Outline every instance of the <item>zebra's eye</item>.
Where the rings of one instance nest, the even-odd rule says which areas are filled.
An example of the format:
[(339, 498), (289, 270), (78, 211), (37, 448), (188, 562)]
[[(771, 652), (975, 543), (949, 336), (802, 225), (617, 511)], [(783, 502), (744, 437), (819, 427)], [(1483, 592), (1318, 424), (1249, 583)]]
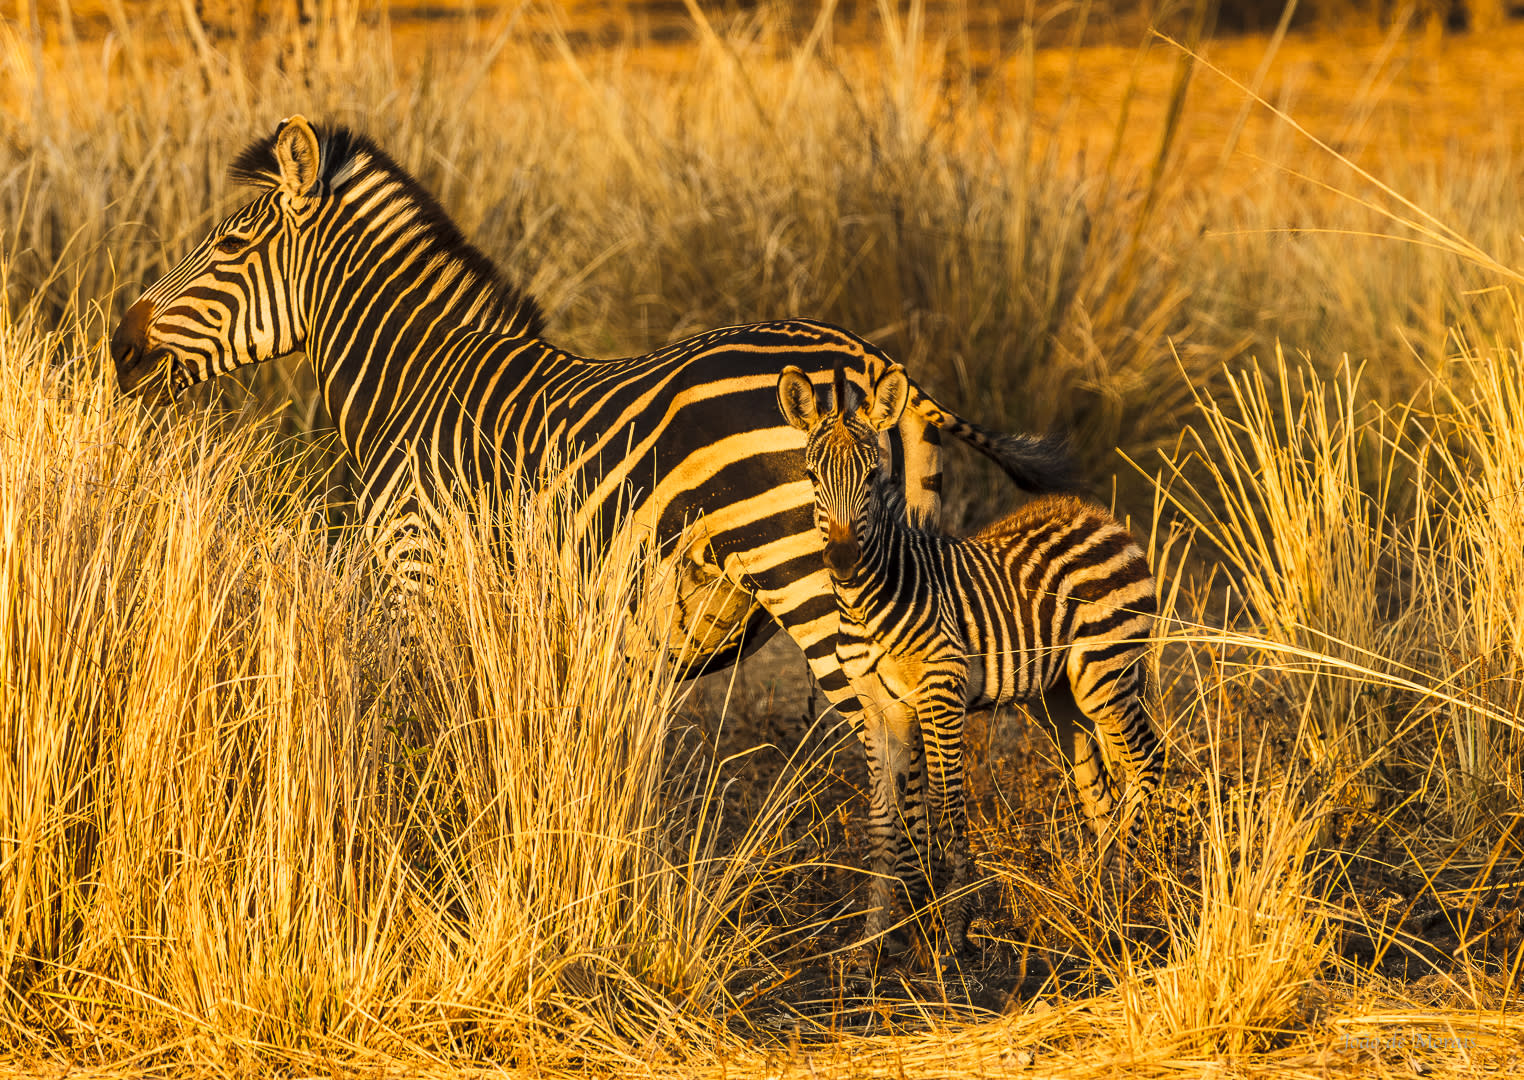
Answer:
[(216, 251), (225, 254), (236, 254), (241, 251), (247, 246), (247, 242), (244, 238), (228, 235), (219, 240), (215, 246)]
[(818, 480), (815, 470), (807, 466), (804, 470), (806, 478), (813, 483)]

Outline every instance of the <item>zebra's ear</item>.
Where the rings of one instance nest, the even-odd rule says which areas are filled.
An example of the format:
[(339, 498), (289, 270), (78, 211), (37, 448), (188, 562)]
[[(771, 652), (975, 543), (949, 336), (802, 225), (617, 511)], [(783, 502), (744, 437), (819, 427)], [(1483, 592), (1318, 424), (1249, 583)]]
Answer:
[(874, 430), (882, 431), (897, 423), (907, 403), (909, 390), (908, 379), (903, 367), (894, 363), (879, 378), (874, 385), (866, 420)]
[(813, 428), (819, 419), (818, 405), (814, 386), (802, 369), (791, 365), (784, 368), (780, 375), (777, 387), (778, 404), (784, 419), (796, 429), (807, 432)]
[(280, 170), (280, 188), (292, 197), (305, 197), (312, 193), (320, 175), (320, 143), (312, 127), (302, 115), (296, 115), (282, 122), (275, 139), (275, 158)]

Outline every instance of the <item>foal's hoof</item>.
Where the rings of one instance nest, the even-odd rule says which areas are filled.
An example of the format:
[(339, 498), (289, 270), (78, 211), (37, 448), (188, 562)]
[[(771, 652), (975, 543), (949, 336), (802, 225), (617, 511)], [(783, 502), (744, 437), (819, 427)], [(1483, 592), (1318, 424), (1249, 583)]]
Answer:
[(966, 937), (961, 927), (955, 932), (950, 926), (945, 938), (937, 942), (932, 959), (935, 968), (943, 974), (948, 974), (963, 967), (963, 962), (970, 954)]
[(915, 948), (915, 937), (903, 926), (894, 926), (886, 929), (875, 926), (871, 920), (861, 941), (851, 952), (853, 969), (861, 974), (874, 975), (882, 968), (892, 968), (904, 963), (908, 954)]
[(967, 930), (968, 920), (966, 914), (961, 910), (954, 914), (949, 914), (946, 923), (946, 930), (948, 951), (954, 955), (963, 955), (967, 950)]

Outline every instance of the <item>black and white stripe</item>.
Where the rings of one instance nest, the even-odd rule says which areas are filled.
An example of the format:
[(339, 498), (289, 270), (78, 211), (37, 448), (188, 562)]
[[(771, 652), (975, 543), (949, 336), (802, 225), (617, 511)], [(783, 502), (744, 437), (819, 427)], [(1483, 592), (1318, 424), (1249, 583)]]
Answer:
[[(639, 357), (600, 361), (572, 355), (543, 340), (543, 317), (532, 299), (503, 280), (421, 187), (371, 141), (341, 128), (319, 132), (298, 116), (243, 152), (233, 175), (264, 190), (224, 221), (128, 311), (111, 342), (122, 391), (165, 403), (190, 384), (297, 349), (306, 350), (356, 472), (358, 502), (386, 563), (403, 583), (427, 580), (436, 530), (432, 500), (440, 491), (504, 490), (519, 476), (535, 477), (547, 459), (569, 464), (590, 496), (579, 524), (589, 535), (607, 527), (621, 512), (669, 546), (679, 635), (692, 633), (681, 658), (692, 668), (717, 663), (757, 645), (781, 625), (800, 645), (827, 696), (855, 721), (858, 709), (835, 659), (836, 607), (819, 556), (811, 490), (802, 473), (803, 438), (778, 418), (774, 405), (777, 374), (790, 362), (824, 384), (839, 366), (851, 381), (869, 386), (891, 363), (875, 346), (839, 328), (800, 319), (718, 329)], [(928, 516), (939, 509), (940, 433), (952, 434), (1000, 461), (1018, 483), (1037, 490), (1061, 482), (1061, 460), (1043, 440), (995, 435), (963, 420), (911, 385), (906, 410), (887, 440), (910, 502)]]
[[(933, 836), (930, 864), (957, 889), (967, 881), (961, 728), (966, 708), (1028, 702), (1052, 721), (1071, 764), (1085, 812), (1106, 858), (1123, 832), (1129, 857), (1137, 842), (1143, 805), (1160, 780), (1159, 744), (1145, 708), (1149, 687), (1147, 654), (1157, 615), (1156, 587), (1146, 556), (1125, 526), (1100, 507), (1070, 496), (1045, 495), (967, 539), (954, 539), (908, 517), (904, 499), (882, 470), (879, 434), (899, 421), (909, 395), (909, 382), (898, 365), (889, 368), (860, 407), (855, 388), (838, 378), (831, 410), (819, 412), (813, 383), (799, 369), (786, 369), (777, 389), (782, 415), (807, 435), (805, 466), (816, 494), (817, 524), (840, 613), (837, 659), (866, 710), (870, 751), (872, 863), (876, 874), (870, 932), (884, 927), (892, 904), (892, 878), (914, 889), (924, 831)], [(953, 945), (961, 943), (963, 906), (954, 900), (946, 920)]]

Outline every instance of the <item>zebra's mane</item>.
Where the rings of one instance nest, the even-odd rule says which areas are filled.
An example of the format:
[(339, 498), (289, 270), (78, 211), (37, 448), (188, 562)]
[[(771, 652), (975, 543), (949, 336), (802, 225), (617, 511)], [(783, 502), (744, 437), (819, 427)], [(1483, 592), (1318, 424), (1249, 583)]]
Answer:
[[(466, 238), (432, 194), (369, 137), (343, 126), (313, 125), (319, 140), (323, 183), (337, 191), (359, 178), (384, 173), (416, 207), (416, 222), (421, 234), (431, 239), (439, 252), (453, 258), (492, 295), (495, 301), (486, 318), (506, 333), (539, 337), (544, 333), (544, 316), (535, 298), (504, 277), (495, 264)], [(229, 173), (232, 181), (270, 189), (279, 184), (280, 170), (275, 154), (276, 131), (249, 144), (233, 161)]]

